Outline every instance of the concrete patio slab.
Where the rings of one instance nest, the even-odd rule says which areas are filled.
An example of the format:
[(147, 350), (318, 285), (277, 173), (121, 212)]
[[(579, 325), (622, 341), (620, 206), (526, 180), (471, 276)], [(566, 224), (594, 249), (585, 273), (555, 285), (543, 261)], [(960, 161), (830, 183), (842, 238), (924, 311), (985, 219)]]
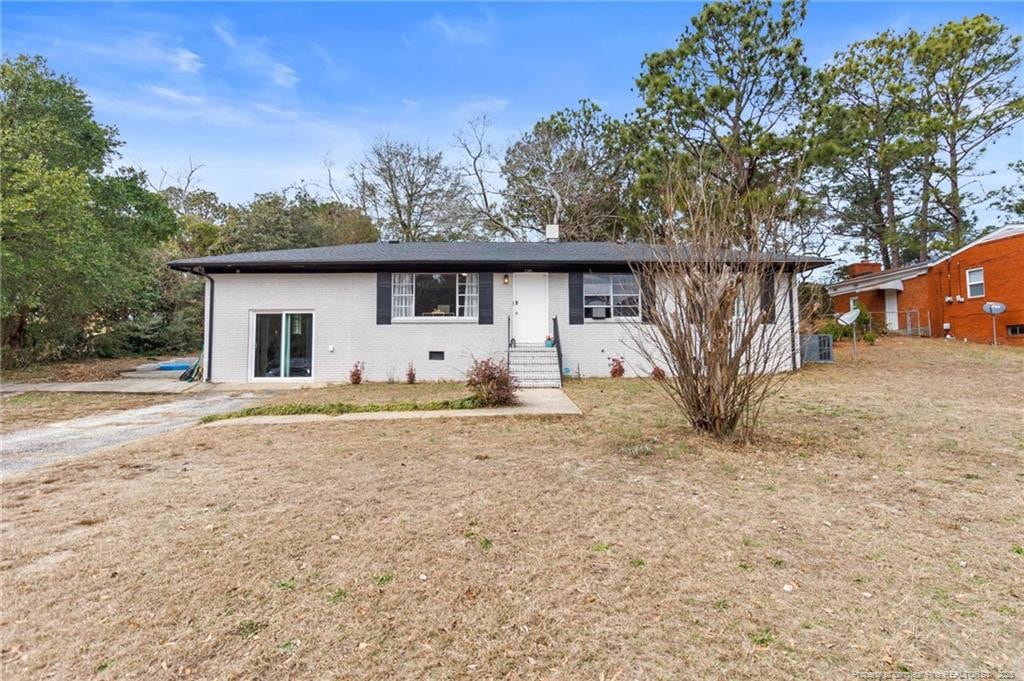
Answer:
[(337, 415), (308, 414), (302, 415), (268, 416), (255, 416), (215, 421), (201, 427), (223, 427), (243, 425), (278, 425), (317, 422), (422, 419), (549, 415), (582, 415), (581, 409), (560, 389), (532, 389), (519, 392), (520, 403), (516, 406), (472, 409), (418, 411), (366, 412)]

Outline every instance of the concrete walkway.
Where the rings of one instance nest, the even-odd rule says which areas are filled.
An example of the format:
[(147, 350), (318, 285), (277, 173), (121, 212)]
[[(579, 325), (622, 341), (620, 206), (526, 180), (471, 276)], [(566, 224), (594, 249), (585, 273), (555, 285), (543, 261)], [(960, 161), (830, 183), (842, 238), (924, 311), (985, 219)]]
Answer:
[[(22, 471), (89, 453), (93, 451), (168, 432), (196, 424), (202, 416), (241, 409), (254, 403), (253, 395), (210, 394), (185, 397), (168, 403), (63, 421), (9, 433), (0, 437), (0, 478)], [(140, 382), (131, 378), (130, 383)]]
[(420, 411), (365, 412), (345, 414), (335, 416), (318, 414), (272, 416), (255, 416), (215, 421), (201, 426), (205, 428), (227, 427), (241, 425), (276, 425), (315, 422), (454, 418), (462, 419), (476, 417), (547, 415), (582, 415), (581, 409), (560, 389), (535, 389), (523, 390), (518, 393), (520, 404), (509, 407)]

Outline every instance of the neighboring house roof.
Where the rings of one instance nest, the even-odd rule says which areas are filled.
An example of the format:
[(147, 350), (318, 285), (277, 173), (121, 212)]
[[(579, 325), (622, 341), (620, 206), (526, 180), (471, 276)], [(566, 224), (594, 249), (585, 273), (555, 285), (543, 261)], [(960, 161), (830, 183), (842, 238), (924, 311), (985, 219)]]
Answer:
[(1009, 224), (977, 239), (952, 253), (929, 262), (915, 264), (871, 274), (863, 275), (826, 285), (827, 290), (831, 296), (885, 289), (904, 290), (901, 282), (925, 274), (930, 268), (943, 262), (980, 244), (1011, 237), (1024, 236), (1024, 224)]
[[(225, 272), (313, 272), (374, 271), (380, 268), (418, 270), (447, 266), (457, 269), (471, 269), (492, 268), (507, 271), (530, 269), (580, 270), (596, 267), (627, 268), (631, 263), (655, 262), (658, 253), (653, 246), (635, 243), (595, 242), (377, 242), (371, 243), (273, 251), (242, 253), (177, 260), (168, 264), (174, 270), (212, 273)], [(801, 271), (831, 264), (829, 260), (823, 258), (770, 254), (769, 260)], [(747, 253), (736, 251), (736, 262), (741, 262), (749, 258)]]
[(930, 262), (911, 265), (898, 268), (855, 277), (831, 284), (827, 284), (826, 288), (831, 296), (884, 289), (903, 290), (902, 281), (925, 274), (934, 263)]

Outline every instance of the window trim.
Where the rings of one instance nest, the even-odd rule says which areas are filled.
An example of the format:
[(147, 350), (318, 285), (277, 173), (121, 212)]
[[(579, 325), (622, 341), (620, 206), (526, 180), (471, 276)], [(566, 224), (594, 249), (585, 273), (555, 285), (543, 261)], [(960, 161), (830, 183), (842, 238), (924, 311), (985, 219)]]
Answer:
[[(247, 369), (247, 382), (268, 382), (272, 383), (291, 382), (313, 382), (316, 375), (316, 341), (317, 315), (315, 310), (298, 308), (254, 308), (249, 310), (249, 335)], [(281, 316), (281, 323), (283, 327), (287, 314), (311, 314), (311, 335), (310, 377), (299, 376), (259, 377), (255, 376), (256, 319), (257, 314), (276, 314)], [(284, 347), (282, 342), (282, 353)], [(282, 332), (286, 331), (282, 328)]]
[[(611, 323), (635, 323), (643, 321), (643, 289), (639, 276), (634, 272), (591, 272), (583, 272), (583, 279), (581, 283), (582, 291), (582, 308), (583, 320), (585, 324), (594, 323), (602, 324)], [(608, 305), (587, 305), (587, 287), (586, 278), (587, 274), (612, 277), (616, 275), (628, 275), (632, 276), (637, 287), (637, 314), (633, 316), (618, 316), (614, 314), (616, 306), (614, 300), (614, 281), (610, 278), (608, 284)], [(598, 319), (586, 316), (587, 308), (606, 308), (610, 309), (611, 314), (608, 318)], [(621, 298), (624, 294), (618, 294)]]
[[(396, 324), (423, 323), (435, 323), (450, 324), (454, 323), (477, 324), (479, 319), (480, 303), (480, 272), (439, 271), (431, 272), (391, 272), (391, 294), (390, 298), (391, 310), (391, 323)], [(454, 294), (455, 298), (456, 316), (419, 316), (415, 315), (416, 303), (416, 296), (415, 277), (420, 275), (451, 275), (456, 276)], [(412, 276), (413, 286), (411, 308), (413, 312), (412, 316), (397, 316), (395, 306), (395, 299), (397, 287), (397, 279), (401, 276)], [(467, 275), (467, 285), (470, 277), (476, 277), (476, 302), (474, 315), (458, 316), (459, 303), (460, 297), (467, 298), (468, 294), (459, 292), (459, 275)]]
[[(1024, 324), (1007, 324), (1005, 327), (1007, 337), (1013, 338), (1024, 337)], [(1020, 329), (1020, 332), (1011, 332), (1011, 329)]]
[(851, 296), (849, 299), (849, 303), (850, 307), (849, 311), (854, 311), (852, 310), (857, 309), (857, 305), (859, 301), (858, 296)]
[[(985, 288), (984, 267), (977, 267), (965, 270), (965, 276), (967, 299), (985, 298)], [(974, 272), (981, 272), (981, 280), (977, 282), (973, 282), (973, 286), (981, 285), (981, 293), (974, 295), (971, 294), (971, 289), (972, 283), (969, 276)]]

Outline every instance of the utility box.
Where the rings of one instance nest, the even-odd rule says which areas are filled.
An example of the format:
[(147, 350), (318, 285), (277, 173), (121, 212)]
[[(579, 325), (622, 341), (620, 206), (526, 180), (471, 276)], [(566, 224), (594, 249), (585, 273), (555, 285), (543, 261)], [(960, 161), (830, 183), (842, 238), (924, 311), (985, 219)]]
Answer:
[(802, 359), (803, 363), (834, 363), (833, 346), (833, 337), (828, 334), (814, 334), (812, 335), (801, 335)]

